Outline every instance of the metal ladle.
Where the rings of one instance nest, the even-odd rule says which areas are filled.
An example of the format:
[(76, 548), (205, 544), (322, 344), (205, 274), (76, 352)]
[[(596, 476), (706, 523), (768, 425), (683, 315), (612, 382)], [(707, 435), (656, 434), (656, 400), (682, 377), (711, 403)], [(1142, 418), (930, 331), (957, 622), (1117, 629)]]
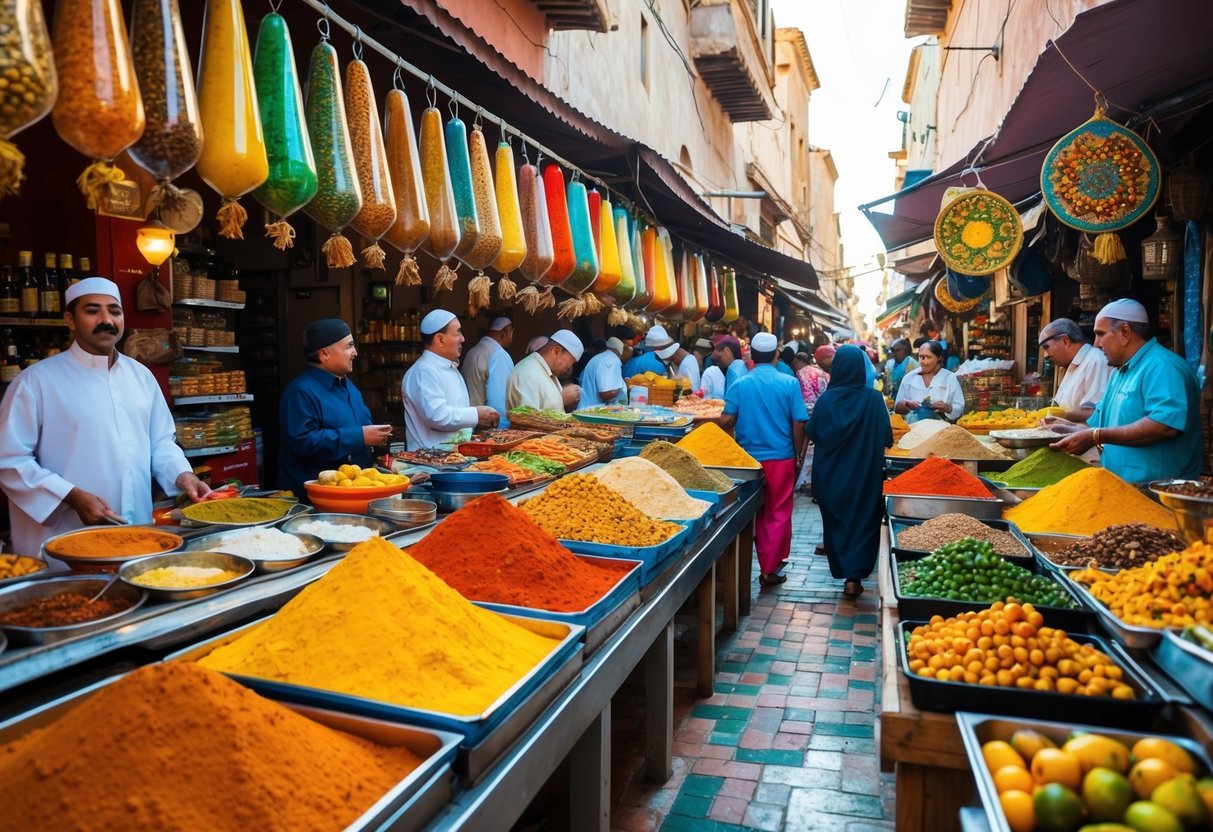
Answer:
[(99, 600), (119, 579), (119, 572), (116, 570), (107, 582), (98, 593), (88, 600), (86, 603), (91, 604)]

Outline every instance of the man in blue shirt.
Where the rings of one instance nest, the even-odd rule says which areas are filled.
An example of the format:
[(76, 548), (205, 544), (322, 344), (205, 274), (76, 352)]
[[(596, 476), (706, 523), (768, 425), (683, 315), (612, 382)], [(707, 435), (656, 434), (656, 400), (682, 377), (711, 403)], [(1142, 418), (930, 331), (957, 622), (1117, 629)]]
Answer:
[(792, 508), (796, 475), (804, 456), (806, 446), (804, 428), (808, 416), (798, 379), (780, 374), (774, 365), (778, 357), (776, 337), (769, 333), (759, 333), (752, 339), (751, 352), (755, 365), (753, 370), (730, 385), (726, 392), (721, 426), (726, 429), (733, 427), (736, 441), (762, 465), (764, 473), (764, 499), (756, 517), (754, 540), (760, 567), (760, 584), (765, 587), (783, 583), (787, 577), (779, 574), (790, 553)]
[(375, 425), (359, 391), (349, 379), (357, 353), (350, 328), (341, 319), (325, 319), (313, 323), (306, 329), (304, 350), (309, 366), (287, 385), (280, 398), (279, 414), (282, 434), (279, 452), (278, 487), (294, 491), (299, 497), (305, 494), (304, 481), (316, 478), (320, 471), (348, 463), (368, 467), (373, 463), (372, 446), (388, 444), (392, 429), (391, 425)]
[[(713, 363), (724, 371), (726, 396), (733, 383), (746, 376), (748, 372), (745, 362), (742, 357), (742, 350), (740, 342), (733, 335), (722, 336), (717, 342), (712, 355)], [(767, 344), (766, 339), (762, 341)]]
[(672, 378), (672, 370), (665, 360), (677, 353), (678, 345), (669, 335), (664, 326), (656, 324), (647, 331), (644, 341), (645, 352), (634, 356), (627, 364), (623, 374), (627, 378), (647, 372), (652, 372), (660, 376)]
[(583, 409), (624, 402), (626, 398), (626, 390), (622, 374), (620, 357), (623, 352), (623, 345), (619, 338), (612, 337), (605, 340), (605, 348), (590, 359), (582, 371), (579, 383), (582, 393), (578, 409)]
[(1105, 305), (1095, 320), (1095, 346), (1103, 351), (1109, 364), (1118, 369), (1111, 374), (1105, 391), (1085, 429), (1068, 425), (1069, 435), (1050, 447), (1080, 456), (1094, 446), (1101, 450), (1103, 467), (1129, 482), (1142, 483), (1165, 478), (1197, 478), (1201, 472), (1202, 438), (1196, 377), (1185, 361), (1150, 337), (1147, 311), (1139, 302), (1122, 298)]

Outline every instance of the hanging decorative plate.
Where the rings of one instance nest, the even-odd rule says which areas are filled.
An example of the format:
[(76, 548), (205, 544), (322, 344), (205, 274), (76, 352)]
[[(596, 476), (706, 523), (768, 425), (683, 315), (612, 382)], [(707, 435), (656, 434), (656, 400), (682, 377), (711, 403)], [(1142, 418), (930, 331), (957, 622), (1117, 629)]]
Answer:
[(1160, 193), (1160, 173), (1158, 160), (1144, 140), (1132, 131), (1104, 117), (1102, 110), (1097, 110), (1093, 118), (1065, 135), (1047, 154), (1042, 167), (1041, 182), (1043, 197), (1050, 210), (1064, 224), (1079, 230), (1098, 234), (1115, 231), (1133, 224), (1152, 208)]
[(1023, 230), (1019, 215), (1007, 200), (995, 193), (985, 190), (973, 190), (956, 197), (943, 208), (935, 223), (934, 237), (938, 253), (946, 265), (956, 272), (968, 275), (983, 275), (990, 274), (1008, 265), (1018, 252), (1023, 242)]
[(989, 299), (988, 291), (976, 298), (961, 300), (952, 296), (948, 290), (947, 278), (940, 278), (936, 284), (934, 291), (935, 297), (948, 312), (953, 314), (962, 315), (972, 311)]

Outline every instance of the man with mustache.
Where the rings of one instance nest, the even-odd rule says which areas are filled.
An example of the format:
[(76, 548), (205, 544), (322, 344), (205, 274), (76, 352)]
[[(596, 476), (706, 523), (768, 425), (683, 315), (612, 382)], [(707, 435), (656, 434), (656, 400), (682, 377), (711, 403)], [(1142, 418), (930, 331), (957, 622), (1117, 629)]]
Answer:
[(112, 520), (149, 524), (152, 516), (151, 477), (155, 477), (170, 496), (182, 492), (197, 501), (211, 490), (199, 480), (174, 437), (174, 421), (153, 374), (139, 362), (120, 354), (116, 347), (125, 330), (119, 286), (104, 277), (89, 277), (67, 288), (64, 321), (75, 338), (69, 349), (24, 369), (9, 386), (0, 404), (0, 486), (10, 499), (13, 550), (18, 554), (37, 555), (43, 542), (54, 535)]

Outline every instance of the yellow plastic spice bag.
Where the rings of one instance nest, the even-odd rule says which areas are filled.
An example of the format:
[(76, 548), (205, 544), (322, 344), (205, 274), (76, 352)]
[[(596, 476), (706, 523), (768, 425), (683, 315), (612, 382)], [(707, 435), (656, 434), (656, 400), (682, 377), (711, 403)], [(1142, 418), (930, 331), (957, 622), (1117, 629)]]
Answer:
[(479, 230), (475, 246), (461, 256), (462, 262), (478, 271), (469, 284), (469, 306), (479, 309), (489, 304), (491, 281), (482, 271), (492, 263), (500, 252), (502, 244), (502, 232), (498, 215), (492, 169), (484, 136), (479, 124), (474, 124), (470, 142), (470, 166)]
[(527, 255), (526, 237), (524, 232), (512, 148), (505, 140), (498, 144), (495, 159), (496, 170), (495, 189), (498, 216), (502, 235), (501, 249), (493, 263), (493, 268), (503, 275), (498, 282), (498, 297), (504, 301), (512, 299), (517, 287), (508, 275), (520, 266)]
[(394, 88), (387, 94), (385, 105), (386, 154), (397, 207), (396, 219), (383, 238), (404, 253), (395, 281), (397, 285), (420, 285), (421, 277), (414, 253), (430, 234), (430, 222), (419, 152), (406, 94), (402, 89)]
[(24, 156), (10, 140), (18, 132), (42, 119), (52, 109), (58, 89), (51, 41), (47, 31), (40, 2), (16, 2), (10, 0), (0, 6), (0, 21), (6, 29), (6, 48), (0, 52), (0, 69), (9, 77), (15, 73), (21, 85), (8, 84), (0, 93), (0, 196), (17, 192), (23, 176)]
[[(387, 162), (387, 158), (377, 104), (367, 66), (362, 60), (356, 59), (346, 66), (345, 102), (353, 153), (362, 199), (361, 208), (349, 226), (371, 243), (361, 251), (367, 268), (383, 269), (385, 253), (377, 242), (391, 227), (396, 218), (396, 202)], [(356, 55), (361, 53), (360, 46), (355, 44)]]

